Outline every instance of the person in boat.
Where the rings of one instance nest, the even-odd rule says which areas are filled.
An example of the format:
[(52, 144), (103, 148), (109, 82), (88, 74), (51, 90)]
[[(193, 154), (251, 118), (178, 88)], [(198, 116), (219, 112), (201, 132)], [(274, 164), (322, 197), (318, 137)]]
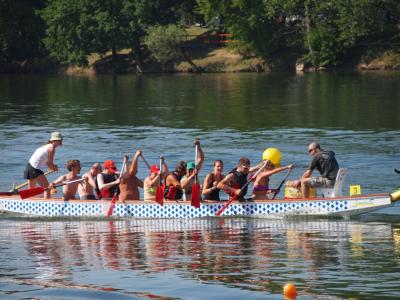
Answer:
[(258, 174), (254, 181), (253, 187), (253, 191), (252, 200), (269, 200), (269, 194), (277, 191), (270, 189), (269, 184), (269, 180), (270, 176), (288, 169), (291, 169), (295, 166), (292, 164), (282, 167), (281, 166), (281, 159), (282, 155), (280, 151), (276, 148), (271, 147), (264, 150), (262, 157), (263, 163), (266, 164), (263, 171)]
[[(312, 160), (307, 170), (303, 174), (300, 180), (302, 196), (304, 200), (310, 197), (310, 187), (322, 187), (331, 188), (334, 186), (339, 167), (338, 163), (335, 157), (335, 153), (333, 151), (323, 150), (317, 142), (313, 142), (309, 144), (308, 149), (309, 154), (312, 156)], [(315, 169), (317, 169), (321, 176), (310, 177)]]
[[(59, 177), (55, 180), (50, 183), (48, 187), (49, 190), (54, 189), (55, 185), (65, 183), (76, 180), (81, 179), (81, 176), (79, 176), (81, 169), (80, 160), (68, 160), (66, 166), (69, 172), (66, 174)], [(63, 185), (62, 190), (62, 200), (66, 201), (71, 200), (75, 200), (78, 186), (83, 183), (78, 181), (68, 184)]]
[(156, 165), (151, 165), (149, 170), (150, 172), (148, 177), (146, 177), (143, 183), (144, 189), (144, 201), (155, 201), (156, 199), (156, 193), (157, 189), (160, 185), (161, 181), (166, 174), (168, 174), (168, 167), (165, 161), (164, 157), (160, 157), (161, 161), (162, 169), (161, 173), (159, 167)]
[(101, 173), (102, 172), (102, 168), (100, 164), (101, 163), (97, 163), (93, 164), (90, 170), (83, 175), (83, 178), (86, 180), (83, 182), (78, 187), (78, 193), (80, 197), (81, 200), (96, 200), (100, 198), (97, 192), (96, 193), (97, 186), (96, 182), (97, 180), (97, 175)]
[(269, 193), (273, 193), (277, 190), (270, 189), (269, 184), (269, 177), (285, 170), (293, 169), (294, 165), (292, 164), (281, 167), (276, 167), (272, 162), (268, 160), (266, 165), (264, 171), (260, 172), (255, 179), (253, 187), (253, 192), (252, 199), (255, 200), (269, 200)]
[[(196, 162), (191, 161), (187, 162), (186, 169), (186, 173), (181, 179), (182, 186), (184, 186), (184, 189), (183, 200), (191, 201), (191, 194), (193, 185), (195, 182), (195, 174), (192, 176), (195, 171), (195, 169), (197, 174), (199, 173), (203, 165), (204, 159), (204, 153), (201, 147), (200, 140), (196, 139), (194, 143), (194, 145), (198, 147), (198, 157)], [(188, 183), (185, 185), (182, 184), (188, 180), (188, 178), (189, 178), (190, 178)]]
[(143, 181), (136, 177), (138, 166), (138, 160), (142, 153), (141, 149), (138, 149), (135, 154), (129, 166), (128, 156), (125, 157), (126, 161), (126, 168), (127, 168), (126, 172), (120, 171), (124, 173), (121, 175), (119, 187), (120, 192), (119, 197), (119, 201), (132, 200), (140, 200), (139, 187), (143, 189)]
[(243, 188), (247, 182), (247, 177), (250, 172), (255, 172), (260, 168), (261, 164), (254, 167), (250, 167), (250, 160), (246, 157), (241, 157), (238, 163), (236, 168), (234, 169), (218, 183), (217, 188), (223, 190), (230, 195), (231, 198), (236, 195), (238, 201), (245, 201), (245, 196), (247, 192), (247, 186)]
[(218, 187), (219, 182), (226, 176), (222, 173), (223, 171), (223, 161), (221, 160), (215, 160), (213, 166), (213, 172), (210, 173), (206, 175), (203, 182), (202, 189), (203, 200), (207, 201), (208, 200), (217, 201), (221, 200), (219, 194), (220, 190)]
[[(47, 168), (54, 172), (58, 172), (58, 166), (54, 162), (55, 153), (57, 147), (62, 146), (63, 135), (59, 132), (53, 132), (47, 144), (44, 145), (35, 150), (35, 151), (30, 158), (24, 172), (24, 178), (28, 180), (28, 188), (30, 189), (36, 186), (36, 184), (42, 187), (46, 188), (49, 184), (47, 179), (43, 172), (43, 168)], [(44, 198), (46, 199), (50, 197), (50, 193), (47, 189), (44, 193)]]
[(197, 169), (194, 169), (192, 173), (184, 180), (182, 180), (183, 176), (187, 173), (187, 166), (185, 161), (180, 161), (177, 165), (174, 171), (168, 174), (165, 179), (164, 198), (168, 200), (181, 200), (183, 197), (183, 192), (186, 187), (190, 182), (197, 174)]
[(97, 185), (100, 195), (101, 199), (110, 200), (115, 193), (119, 193), (118, 187), (120, 183), (120, 179), (117, 173), (117, 168), (115, 162), (112, 160), (106, 160), (103, 164), (103, 171), (97, 175)]

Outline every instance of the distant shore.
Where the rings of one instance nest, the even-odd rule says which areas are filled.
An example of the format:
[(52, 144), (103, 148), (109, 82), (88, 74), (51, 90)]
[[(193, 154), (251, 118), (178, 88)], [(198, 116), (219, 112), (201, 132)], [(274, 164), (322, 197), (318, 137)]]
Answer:
[[(222, 47), (204, 51), (200, 57), (199, 55), (192, 61), (199, 67), (200, 73), (221, 73), (250, 72), (301, 71), (308, 72), (334, 70), (373, 71), (381, 71), (400, 70), (400, 54), (389, 51), (368, 60), (365, 59), (327, 69), (323, 68), (317, 69), (299, 65), (294, 62), (286, 62), (277, 66), (276, 63), (269, 63), (265, 59), (253, 56), (247, 57), (234, 52), (228, 48)], [(168, 65), (162, 65), (152, 61), (145, 61), (142, 68), (138, 68), (131, 54), (125, 52), (118, 54), (116, 61), (112, 61), (110, 57), (106, 56), (100, 58), (95, 54), (87, 67), (83, 67), (70, 64), (62, 64), (45, 58), (5, 63), (0, 63), (0, 74), (41, 74), (80, 75), (87, 76), (99, 74), (126, 74), (149, 73), (193, 73), (194, 71), (188, 63), (183, 61), (177, 61), (173, 62)]]

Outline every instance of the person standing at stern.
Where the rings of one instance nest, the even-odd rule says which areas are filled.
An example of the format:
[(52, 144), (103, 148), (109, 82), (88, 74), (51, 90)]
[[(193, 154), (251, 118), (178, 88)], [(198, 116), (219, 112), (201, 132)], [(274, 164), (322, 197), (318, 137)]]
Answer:
[[(50, 171), (57, 172), (58, 168), (56, 164), (54, 164), (54, 160), (56, 148), (62, 145), (63, 135), (59, 132), (53, 132), (47, 144), (44, 145), (35, 150), (35, 151), (30, 158), (24, 172), (24, 178), (28, 180), (28, 188), (30, 189), (36, 186), (36, 184), (42, 187), (47, 188), (49, 184), (47, 179), (44, 174), (43, 169), (47, 167)], [(44, 198), (47, 199), (51, 196), (48, 190), (44, 190)]]

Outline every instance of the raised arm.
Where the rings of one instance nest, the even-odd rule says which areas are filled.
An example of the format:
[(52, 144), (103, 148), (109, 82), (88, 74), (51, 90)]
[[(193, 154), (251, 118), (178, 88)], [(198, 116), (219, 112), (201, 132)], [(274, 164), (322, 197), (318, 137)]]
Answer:
[(138, 164), (138, 160), (142, 153), (141, 149), (138, 149), (135, 154), (129, 167), (129, 169), (128, 171), (130, 176), (136, 175), (137, 174)]
[(203, 165), (204, 159), (204, 153), (201, 146), (200, 141), (199, 139), (196, 139), (194, 143), (198, 148), (198, 157), (196, 162), (195, 162), (197, 171), (200, 171)]
[(162, 156), (160, 157), (161, 161), (162, 168), (161, 172), (161, 176), (164, 177), (169, 173), (169, 170), (167, 165), (165, 161), (165, 158)]

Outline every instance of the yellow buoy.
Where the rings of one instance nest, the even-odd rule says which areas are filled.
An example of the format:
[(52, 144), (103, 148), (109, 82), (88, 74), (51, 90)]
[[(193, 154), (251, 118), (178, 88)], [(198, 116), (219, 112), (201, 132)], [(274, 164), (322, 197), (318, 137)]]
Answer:
[(395, 201), (400, 200), (400, 190), (398, 190), (390, 194), (392, 201)]
[(295, 285), (291, 283), (288, 283), (284, 286), (283, 291), (284, 296), (290, 299), (295, 299), (297, 296), (297, 290)]
[(268, 160), (276, 167), (280, 166), (281, 162), (282, 155), (280, 151), (276, 148), (269, 148), (265, 149), (262, 155), (262, 159), (263, 161)]

